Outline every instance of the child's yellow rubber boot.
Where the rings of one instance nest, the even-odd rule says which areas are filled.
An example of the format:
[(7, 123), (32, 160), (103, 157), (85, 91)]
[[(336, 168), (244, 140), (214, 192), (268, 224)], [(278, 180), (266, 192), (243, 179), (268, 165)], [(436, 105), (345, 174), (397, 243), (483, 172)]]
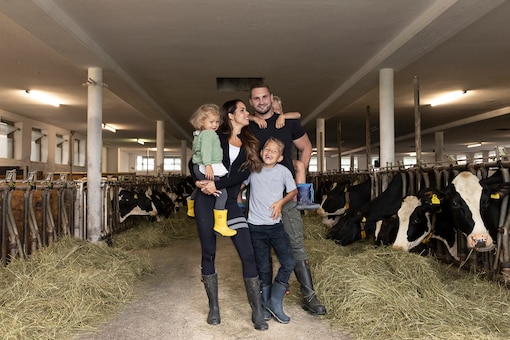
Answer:
[(219, 235), (228, 237), (233, 236), (237, 234), (237, 231), (229, 228), (227, 225), (227, 210), (216, 210), (215, 208), (214, 213), (214, 221), (215, 221), (213, 230)]

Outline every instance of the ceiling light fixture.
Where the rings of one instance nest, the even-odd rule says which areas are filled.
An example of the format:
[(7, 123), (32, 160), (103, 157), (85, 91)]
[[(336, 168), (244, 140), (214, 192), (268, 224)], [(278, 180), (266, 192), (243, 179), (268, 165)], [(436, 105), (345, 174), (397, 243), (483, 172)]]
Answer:
[(106, 130), (108, 130), (114, 133), (116, 133), (116, 129), (113, 127), (107, 124), (102, 124), (102, 128)]
[(462, 90), (464, 91), (457, 91), (451, 92), (433, 99), (430, 103), (432, 107), (450, 102), (455, 100), (461, 97), (466, 94), (467, 94), (467, 90)]
[(143, 145), (144, 145), (144, 140), (138, 138), (136, 141), (138, 144)]
[(53, 97), (50, 96), (42, 92), (38, 91), (29, 90), (25, 90), (24, 92), (31, 97), (37, 100), (46, 104), (52, 105), (56, 107), (59, 107), (60, 105), (59, 101)]
[(482, 145), (481, 141), (480, 143), (476, 143), (467, 145), (467, 149), (468, 148), (480, 147)]

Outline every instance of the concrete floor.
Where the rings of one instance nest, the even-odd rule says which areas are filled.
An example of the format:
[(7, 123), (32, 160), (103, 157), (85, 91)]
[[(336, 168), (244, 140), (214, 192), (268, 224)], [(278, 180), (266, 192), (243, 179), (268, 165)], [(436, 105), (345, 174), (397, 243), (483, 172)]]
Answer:
[[(200, 247), (198, 239), (178, 241), (170, 247), (152, 249), (144, 252), (154, 263), (155, 273), (142, 281), (136, 288), (136, 299), (122, 308), (118, 315), (98, 327), (97, 331), (80, 334), (74, 340), (120, 339), (124, 340), (159, 339), (245, 339), (332, 339), (341, 340), (354, 339), (345, 331), (331, 327), (327, 320), (309, 314), (302, 309), (299, 303), (289, 298), (284, 299), (284, 310), (291, 318), (291, 322), (285, 325), (273, 320), (269, 321), (269, 331), (256, 331), (251, 321), (251, 311), (247, 298), (241, 273), (240, 261), (233, 245), (229, 238), (219, 238), (216, 265), (219, 277), (219, 297), (221, 324), (216, 326), (208, 325), (206, 321), (208, 310), (207, 297), (200, 276)], [(299, 294), (294, 275), (292, 275), (290, 284), (295, 286), (296, 293)]]

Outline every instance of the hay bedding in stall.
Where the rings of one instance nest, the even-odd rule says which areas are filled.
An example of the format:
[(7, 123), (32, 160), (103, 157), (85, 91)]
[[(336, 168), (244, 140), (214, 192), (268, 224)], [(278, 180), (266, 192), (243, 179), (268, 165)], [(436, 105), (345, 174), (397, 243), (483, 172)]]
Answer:
[(119, 307), (132, 299), (134, 283), (144, 275), (152, 271), (152, 265), (147, 257), (137, 255), (126, 250), (145, 249), (170, 245), (174, 239), (188, 239), (197, 237), (194, 221), (180, 215), (161, 223), (151, 223), (144, 219), (138, 219), (135, 227), (113, 237), (113, 247), (85, 242), (72, 238), (64, 238), (51, 246), (38, 251), (27, 260), (13, 259), (6, 268), (0, 266), (0, 339), (68, 339), (79, 331), (96, 328), (97, 324), (114, 314)]
[(399, 251), (386, 247), (375, 248), (370, 241), (359, 241), (351, 246), (343, 247), (324, 239), (320, 219), (313, 218), (305, 218), (306, 237), (305, 242), (309, 255), (313, 260), (312, 267), (317, 293), (328, 309), (327, 318), (335, 325), (347, 327), (360, 339), (467, 339), (509, 339), (510, 291), (494, 282), (488, 281), (478, 275), (437, 262), (433, 257)]

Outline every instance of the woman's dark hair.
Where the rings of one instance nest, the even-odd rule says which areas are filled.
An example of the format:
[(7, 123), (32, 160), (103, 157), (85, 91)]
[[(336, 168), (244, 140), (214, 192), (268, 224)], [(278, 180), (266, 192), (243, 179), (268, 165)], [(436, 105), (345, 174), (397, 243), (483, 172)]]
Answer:
[[(240, 139), (247, 155), (246, 161), (242, 164), (241, 169), (249, 168), (251, 172), (260, 172), (262, 165), (259, 155), (259, 141), (250, 130), (248, 126), (244, 126), (238, 136)], [(240, 102), (244, 104), (243, 100), (237, 99), (231, 100), (224, 103), (221, 109), (221, 120), (222, 122), (219, 130), (223, 133), (230, 135), (232, 134), (232, 126), (228, 114), (230, 113), (234, 114), (237, 108), (237, 104)]]

